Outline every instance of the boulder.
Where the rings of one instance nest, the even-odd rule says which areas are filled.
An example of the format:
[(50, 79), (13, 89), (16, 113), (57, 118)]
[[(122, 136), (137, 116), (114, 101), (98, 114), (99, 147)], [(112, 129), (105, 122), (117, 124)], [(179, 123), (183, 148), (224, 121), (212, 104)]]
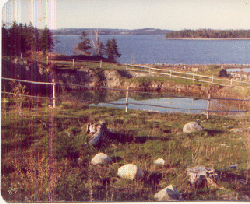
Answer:
[(103, 165), (111, 162), (112, 161), (110, 157), (106, 154), (102, 153), (98, 153), (99, 154), (96, 154), (94, 158), (92, 158), (91, 163), (92, 165), (96, 165), (100, 164), (98, 165)]
[(124, 165), (119, 168), (118, 171), (117, 175), (121, 178), (125, 179), (129, 179), (133, 180), (136, 179), (140, 179), (144, 177), (144, 172), (137, 166), (133, 164), (126, 164), (128, 165)]
[(155, 199), (158, 201), (167, 201), (180, 200), (181, 198), (181, 194), (179, 194), (173, 185), (169, 185), (169, 186), (163, 189), (154, 195)]
[(203, 129), (203, 127), (197, 122), (191, 122), (186, 124), (185, 124), (183, 128), (183, 132), (186, 133), (192, 133), (198, 131), (202, 131)]
[(153, 164), (158, 165), (166, 165), (166, 160), (162, 159), (163, 158), (159, 158), (153, 162), (155, 163)]
[(221, 69), (219, 72), (219, 77), (228, 77), (229, 75), (225, 69)]
[(202, 188), (207, 186), (205, 185), (212, 185), (216, 186), (216, 183), (213, 181), (218, 179), (218, 175), (215, 171), (215, 169), (206, 167), (207, 166), (198, 166), (191, 168), (187, 168), (187, 175), (190, 175), (189, 182), (197, 188)]
[(88, 144), (95, 146), (97, 146), (101, 144), (103, 142), (108, 140), (108, 134), (109, 132), (106, 126), (106, 123), (104, 122), (99, 122), (98, 124), (90, 123), (87, 124), (87, 132), (89, 135), (90, 140)]

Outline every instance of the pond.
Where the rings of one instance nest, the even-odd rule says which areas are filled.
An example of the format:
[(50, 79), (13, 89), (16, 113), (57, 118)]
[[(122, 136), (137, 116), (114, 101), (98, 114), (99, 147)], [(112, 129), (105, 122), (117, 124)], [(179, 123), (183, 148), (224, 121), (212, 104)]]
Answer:
[[(128, 110), (130, 109), (134, 109), (146, 111), (151, 112), (179, 112), (198, 113), (205, 112), (207, 105), (207, 100), (196, 100), (193, 98), (163, 98), (151, 99), (139, 101), (135, 100), (132, 98), (128, 98)], [(99, 103), (98, 106), (114, 107), (119, 108), (124, 108), (127, 106), (119, 104), (126, 104), (126, 98), (122, 98), (112, 103)]]
[[(128, 101), (127, 110), (141, 110), (151, 112), (158, 112), (162, 113), (167, 112), (172, 112), (193, 113), (197, 114), (202, 113), (206, 113), (207, 108), (208, 104), (208, 100), (205, 98), (192, 97), (180, 95), (175, 95), (163, 93), (137, 92), (139, 91), (134, 92), (132, 91), (128, 92), (128, 98), (126, 90), (113, 91), (103, 89), (105, 90), (97, 91), (88, 90), (82, 91), (74, 91), (69, 93), (71, 94), (70, 98), (76, 98), (76, 100), (80, 100), (87, 101), (89, 105), (94, 106), (113, 107), (117, 108), (126, 109), (126, 104)], [(209, 109), (213, 111), (243, 111), (247, 108), (240, 102), (223, 100), (211, 99)]]

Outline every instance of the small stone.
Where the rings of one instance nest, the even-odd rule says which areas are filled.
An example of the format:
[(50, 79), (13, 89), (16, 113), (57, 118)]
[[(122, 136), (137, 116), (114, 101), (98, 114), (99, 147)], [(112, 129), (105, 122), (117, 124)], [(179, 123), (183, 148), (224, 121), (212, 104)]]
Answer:
[(97, 164), (103, 165), (111, 162), (112, 161), (110, 157), (106, 154), (102, 153), (98, 153), (100, 154), (96, 154), (94, 158), (92, 158), (91, 163), (93, 165), (99, 165)]
[(153, 164), (158, 165), (165, 165), (166, 164), (166, 160), (162, 159), (163, 158), (159, 158), (153, 162), (155, 163)]
[(133, 164), (126, 164), (128, 165), (124, 165), (119, 168), (118, 171), (117, 175), (122, 178), (125, 179), (132, 179), (130, 180), (136, 179), (140, 179), (144, 177), (144, 172), (137, 166)]
[(228, 131), (235, 133), (243, 133), (244, 131), (244, 129), (240, 128), (233, 128), (235, 129), (231, 129)]
[(163, 189), (154, 195), (155, 199), (158, 201), (167, 201), (180, 200), (181, 198), (181, 194), (179, 194), (173, 185), (169, 185), (169, 186)]

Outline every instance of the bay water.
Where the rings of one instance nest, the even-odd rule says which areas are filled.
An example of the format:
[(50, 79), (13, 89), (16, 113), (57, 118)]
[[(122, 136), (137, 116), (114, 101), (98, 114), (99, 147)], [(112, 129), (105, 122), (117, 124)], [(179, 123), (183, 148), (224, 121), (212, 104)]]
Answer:
[[(124, 63), (151, 64), (159, 63), (174, 64), (246, 64), (250, 64), (250, 40), (235, 40), (226, 39), (220, 40), (213, 40), (205, 39), (201, 40), (195, 39), (164, 39), (165, 36), (157, 35), (100, 35), (99, 38), (105, 45), (108, 39), (116, 38), (119, 53), (122, 55), (117, 61), (122, 64)], [(76, 35), (55, 35), (54, 37), (55, 46), (53, 51), (60, 54), (69, 55), (73, 55), (78, 43), (81, 41), (80, 36)], [(95, 36), (88, 36), (90, 40), (95, 39)]]

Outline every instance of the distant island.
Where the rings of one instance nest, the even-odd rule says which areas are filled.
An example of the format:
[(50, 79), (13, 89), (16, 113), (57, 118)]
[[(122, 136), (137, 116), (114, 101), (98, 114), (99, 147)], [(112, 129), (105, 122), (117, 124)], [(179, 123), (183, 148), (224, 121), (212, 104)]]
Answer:
[(81, 35), (82, 31), (84, 31), (86, 35), (95, 35), (97, 31), (99, 36), (100, 35), (165, 35), (167, 39), (250, 39), (250, 30), (224, 30), (202, 29), (193, 30), (189, 29), (185, 29), (180, 31), (175, 31), (163, 29), (150, 28), (134, 29), (131, 30), (127, 29), (122, 29), (100, 28), (60, 28), (62, 29), (51, 30), (52, 34), (55, 35)]
[(62, 28), (60, 29), (52, 30), (52, 34), (55, 35), (81, 35), (81, 32), (84, 31), (86, 35), (95, 35), (95, 32), (98, 31), (98, 35), (167, 35), (165, 34), (171, 32), (171, 30), (167, 30), (151, 28), (135, 29), (131, 30), (127, 29), (118, 29), (100, 28)]
[(166, 33), (166, 38), (169, 39), (249, 39), (250, 37), (250, 30), (220, 30), (204, 29), (192, 30), (184, 29), (186, 30), (177, 31), (173, 31)]

